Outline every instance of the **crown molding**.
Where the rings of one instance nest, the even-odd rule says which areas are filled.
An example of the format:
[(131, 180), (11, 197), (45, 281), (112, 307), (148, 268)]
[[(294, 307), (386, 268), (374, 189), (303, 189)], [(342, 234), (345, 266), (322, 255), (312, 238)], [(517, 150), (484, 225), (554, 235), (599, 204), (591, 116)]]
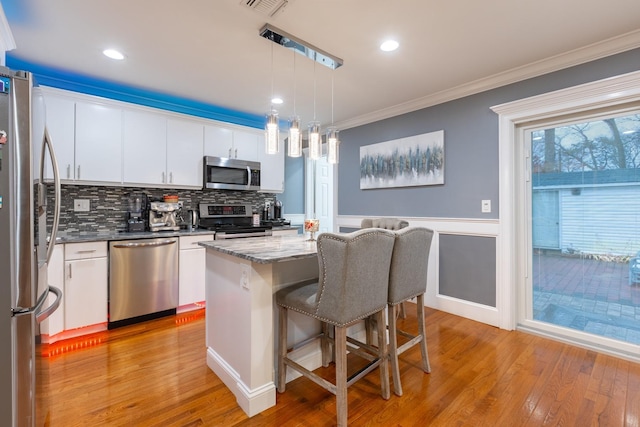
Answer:
[(382, 120), (464, 97), (532, 78), (620, 53), (640, 47), (640, 29), (628, 33), (538, 61), (464, 84), (451, 89), (439, 92), (387, 108), (376, 111), (334, 124), (342, 130)]
[(2, 52), (2, 66), (5, 62), (5, 52), (16, 49), (16, 44), (14, 39), (3, 9), (0, 3), (0, 48)]

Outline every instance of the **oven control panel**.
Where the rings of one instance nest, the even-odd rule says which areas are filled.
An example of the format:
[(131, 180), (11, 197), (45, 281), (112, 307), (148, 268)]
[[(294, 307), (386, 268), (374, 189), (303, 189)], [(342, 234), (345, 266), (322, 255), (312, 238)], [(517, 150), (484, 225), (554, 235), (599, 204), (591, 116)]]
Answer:
[(248, 217), (252, 216), (252, 209), (251, 205), (232, 205), (210, 204), (204, 204), (200, 203), (200, 218), (205, 218), (237, 217)]

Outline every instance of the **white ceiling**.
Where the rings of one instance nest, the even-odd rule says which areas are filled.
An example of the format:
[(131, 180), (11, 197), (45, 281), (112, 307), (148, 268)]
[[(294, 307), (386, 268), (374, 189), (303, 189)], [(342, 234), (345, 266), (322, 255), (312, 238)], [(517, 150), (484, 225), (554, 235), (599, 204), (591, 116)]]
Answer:
[[(284, 10), (271, 18), (245, 6), (245, 0), (1, 0), (17, 47), (10, 55), (27, 61), (114, 82), (175, 95), (260, 116), (268, 111), (271, 92), (282, 96), (286, 103), (277, 108), (282, 119), (293, 113), (294, 85), (297, 111), (305, 124), (315, 116), (326, 127), (332, 120), (332, 81), (334, 85), (333, 120), (343, 128), (379, 119), (640, 46), (640, 0), (448, 0), (290, 0)], [(343, 66), (333, 71), (300, 55), (295, 53), (258, 36), (258, 30), (267, 22), (344, 60)], [(377, 48), (387, 36), (398, 39), (401, 48), (388, 54)], [(128, 58), (118, 63), (101, 55), (103, 48), (119, 48)]]

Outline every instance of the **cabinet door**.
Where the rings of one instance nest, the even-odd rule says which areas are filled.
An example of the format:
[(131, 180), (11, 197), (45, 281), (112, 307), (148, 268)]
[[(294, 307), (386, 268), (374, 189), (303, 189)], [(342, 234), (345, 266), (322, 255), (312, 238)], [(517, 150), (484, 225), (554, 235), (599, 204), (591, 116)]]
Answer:
[(284, 176), (285, 162), (283, 144), (281, 143), (280, 151), (276, 154), (267, 154), (263, 146), (264, 136), (260, 134), (258, 145), (259, 160), (261, 164), (261, 192), (282, 193), (284, 190)]
[(233, 134), (232, 130), (220, 127), (209, 125), (204, 125), (204, 156), (210, 156), (228, 158), (233, 158)]
[(75, 180), (122, 183), (122, 113), (120, 109), (95, 103), (76, 102), (76, 115)]
[[(49, 94), (44, 95), (45, 106), (46, 124), (55, 153), (58, 164), (60, 176), (61, 180), (73, 180), (75, 177), (74, 156), (75, 150), (75, 101)], [(45, 164), (45, 179), (53, 179), (53, 173), (49, 153), (47, 150)], [(39, 163), (42, 146), (42, 138), (38, 137), (35, 143), (33, 155), (35, 160)], [(35, 174), (39, 174), (39, 169), (34, 169)]]
[(205, 301), (205, 264), (206, 250), (202, 248), (200, 249), (180, 250), (179, 267), (179, 306)]
[(258, 161), (258, 139), (259, 135), (256, 133), (252, 133), (235, 130), (233, 132), (233, 150), (234, 158), (251, 161)]
[(64, 316), (66, 330), (107, 322), (108, 289), (107, 285), (108, 269), (108, 263), (107, 258), (90, 258), (65, 262), (65, 299), (66, 297)]
[(169, 184), (174, 184), (184, 186), (190, 186), (203, 187), (203, 138), (204, 126), (194, 122), (170, 119), (167, 122), (167, 171), (169, 178)]
[(167, 129), (166, 118), (159, 114), (126, 110), (123, 112), (124, 120), (123, 147), (123, 182), (138, 184), (168, 184), (169, 180), (166, 171), (166, 147)]
[[(57, 310), (52, 313), (48, 318), (44, 320), (40, 326), (41, 334), (48, 336), (43, 338), (43, 342), (49, 342), (48, 337), (52, 336), (61, 332), (65, 329), (64, 318), (65, 304), (64, 269), (64, 245), (60, 244), (54, 246), (53, 254), (49, 263), (47, 275), (49, 285), (60, 289), (63, 293), (63, 297)], [(49, 306), (55, 301), (56, 296), (50, 293), (47, 298), (48, 298), (46, 305)]]

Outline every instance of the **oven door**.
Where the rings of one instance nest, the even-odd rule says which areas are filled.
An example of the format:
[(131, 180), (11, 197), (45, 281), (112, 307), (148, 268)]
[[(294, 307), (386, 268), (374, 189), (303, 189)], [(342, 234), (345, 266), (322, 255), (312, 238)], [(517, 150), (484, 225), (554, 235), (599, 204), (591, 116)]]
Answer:
[(242, 190), (260, 190), (260, 163), (233, 159), (205, 156), (204, 159), (204, 180), (203, 184), (204, 188), (219, 189)]

